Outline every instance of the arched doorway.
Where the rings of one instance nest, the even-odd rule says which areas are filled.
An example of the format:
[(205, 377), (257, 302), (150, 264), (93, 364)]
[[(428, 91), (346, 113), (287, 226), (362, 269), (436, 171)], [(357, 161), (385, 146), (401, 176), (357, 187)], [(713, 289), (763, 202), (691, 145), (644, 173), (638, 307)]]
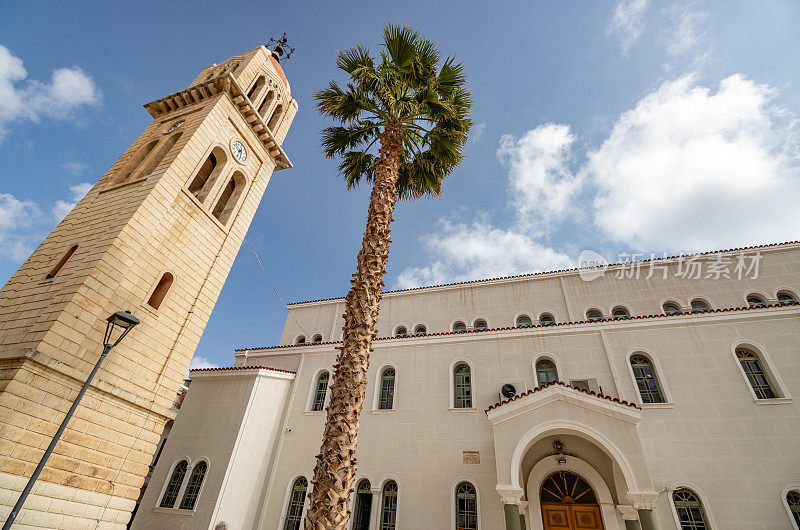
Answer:
[(543, 525), (545, 530), (603, 530), (602, 520), (599, 507), (595, 493), (589, 484), (577, 474), (569, 471), (558, 471), (548, 476), (542, 483), (540, 490), (540, 501), (542, 513)]

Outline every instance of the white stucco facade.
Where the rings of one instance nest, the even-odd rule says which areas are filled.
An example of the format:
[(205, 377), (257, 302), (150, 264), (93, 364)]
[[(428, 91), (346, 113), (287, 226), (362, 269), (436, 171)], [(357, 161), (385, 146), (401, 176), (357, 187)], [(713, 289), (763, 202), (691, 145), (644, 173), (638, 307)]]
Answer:
[[(387, 293), (383, 299), (359, 433), (357, 481), (368, 478), (373, 492), (369, 529), (380, 529), (381, 493), (388, 480), (397, 484), (396, 529), (456, 529), (456, 488), (466, 481), (475, 488), (478, 529), (544, 528), (539, 489), (548, 477), (561, 471), (574, 473), (592, 487), (603, 528), (680, 528), (672, 492), (686, 487), (696, 496), (711, 529), (795, 528), (785, 495), (800, 483), (800, 325), (800, 244), (793, 243), (745, 249), (742, 253), (761, 255), (757, 274), (691, 278), (677, 276), (686, 261), (666, 260), (643, 264), (638, 279), (623, 266), (610, 266), (603, 276), (589, 281), (575, 270)], [(293, 482), (302, 475), (310, 482), (326, 413), (312, 410), (319, 374), (333, 370), (342, 326), (343, 299), (292, 304), (279, 346), (237, 350), (233, 369), (191, 372), (191, 387), (162, 452), (132, 528), (215, 528), (222, 520), (232, 528), (283, 529)], [(173, 468), (180, 460), (208, 462), (208, 471), (193, 510), (158, 507)], [(647, 359), (658, 380), (659, 402), (643, 403), (630, 362), (633, 354)], [(766, 398), (751, 386), (736, 349), (753, 353), (767, 378), (772, 394)], [(466, 363), (471, 374), (471, 406), (455, 408), (453, 369)], [(380, 376), (388, 366), (395, 372), (392, 409), (379, 410)], [(540, 386), (535, 364), (544, 358), (555, 365), (558, 383)], [(399, 326), (411, 333), (421, 323), (428, 329), (425, 336), (392, 337)], [(516, 396), (500, 404), (502, 385), (513, 384)], [(692, 301), (701, 299), (711, 306), (711, 312), (691, 312)], [(741, 252), (706, 254), (698, 259), (709, 263)], [(617, 307), (626, 307), (632, 318), (610, 319)], [(600, 309), (604, 320), (585, 321), (589, 309)], [(680, 306), (681, 314), (664, 315), (665, 302)], [(747, 296), (756, 294), (765, 306), (748, 308)], [(554, 316), (556, 325), (536, 325), (544, 313)], [(533, 327), (515, 327), (519, 316), (530, 317)], [(485, 332), (471, 329), (479, 318), (488, 323)], [(468, 332), (451, 333), (456, 322), (465, 322)], [(294, 344), (303, 333), (294, 320), (310, 333), (303, 344)], [(318, 333), (324, 342), (311, 342)]]

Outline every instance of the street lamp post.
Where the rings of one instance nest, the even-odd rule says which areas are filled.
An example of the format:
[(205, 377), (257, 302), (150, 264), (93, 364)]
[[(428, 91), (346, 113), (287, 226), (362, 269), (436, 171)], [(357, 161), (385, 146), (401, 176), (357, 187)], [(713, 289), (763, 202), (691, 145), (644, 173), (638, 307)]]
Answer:
[(132, 328), (139, 324), (139, 320), (128, 311), (118, 311), (106, 319), (107, 325), (104, 337), (104, 348), (100, 357), (92, 370), (52, 439), (50, 443), (4, 524), (2, 530), (9, 530), (14, 522), (33, 486), (76, 409), (104, 359), (112, 348), (119, 344)]

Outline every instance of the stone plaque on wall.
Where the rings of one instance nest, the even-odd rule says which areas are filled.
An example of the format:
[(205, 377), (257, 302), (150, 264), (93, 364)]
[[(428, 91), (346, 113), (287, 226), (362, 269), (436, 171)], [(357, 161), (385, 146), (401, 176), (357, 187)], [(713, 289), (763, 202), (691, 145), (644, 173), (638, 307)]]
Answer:
[(480, 464), (480, 455), (478, 451), (463, 451), (463, 464)]

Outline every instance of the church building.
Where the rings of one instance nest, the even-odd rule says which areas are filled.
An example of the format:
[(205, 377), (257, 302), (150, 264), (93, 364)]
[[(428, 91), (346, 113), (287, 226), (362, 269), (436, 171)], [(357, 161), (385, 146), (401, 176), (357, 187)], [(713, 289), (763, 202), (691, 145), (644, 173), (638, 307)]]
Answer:
[[(592, 530), (798, 529), (800, 514), (800, 242), (794, 242), (388, 292), (383, 298), (369, 372), (366, 403), (361, 414), (356, 479), (350, 501), (350, 530)], [(169, 435), (163, 443), (132, 528), (301, 530), (324, 424), (328, 390), (342, 334), (343, 298), (293, 303), (278, 345), (237, 349), (231, 367), (192, 370), (190, 387)]]

